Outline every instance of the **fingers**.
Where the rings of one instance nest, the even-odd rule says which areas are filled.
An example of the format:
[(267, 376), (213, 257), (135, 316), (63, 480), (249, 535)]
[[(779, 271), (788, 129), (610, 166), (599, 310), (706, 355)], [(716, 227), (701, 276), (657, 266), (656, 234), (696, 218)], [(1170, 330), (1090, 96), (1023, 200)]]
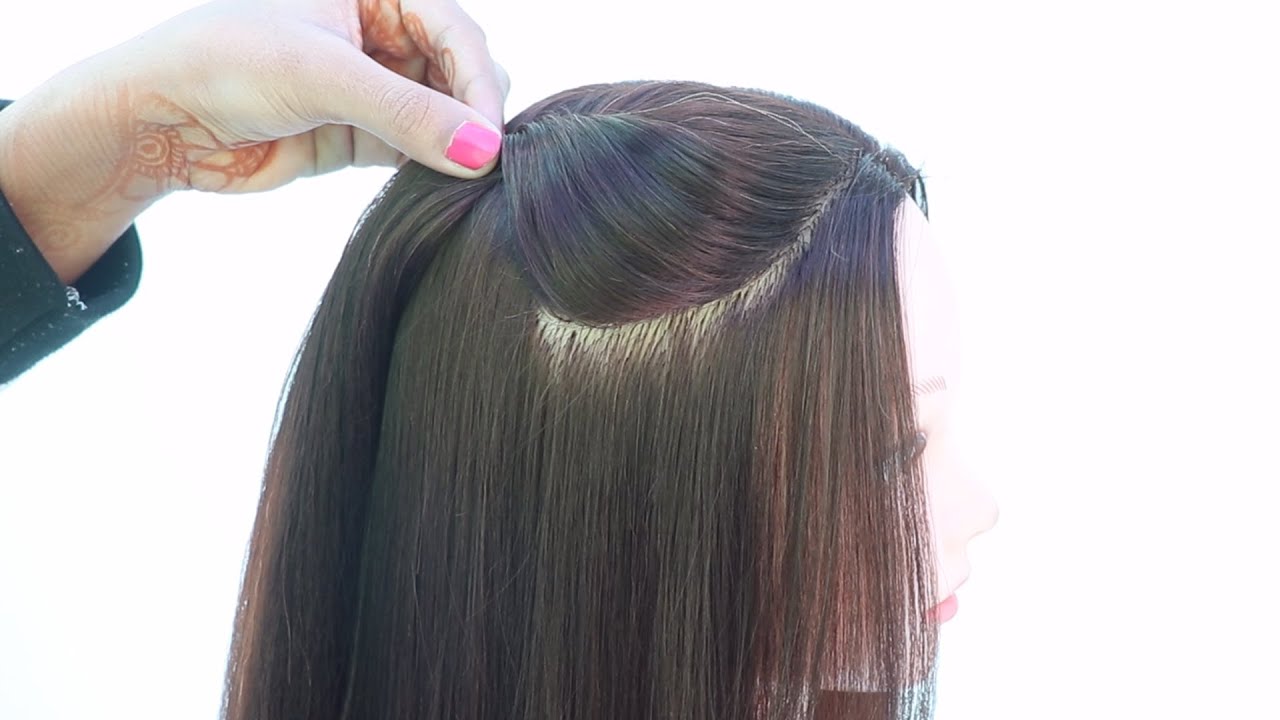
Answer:
[(491, 56), (484, 33), (477, 23), (459, 7), (455, 0), (401, 0), (401, 20), (410, 37), (435, 68), (453, 96), (477, 110), (497, 128), (503, 127), (503, 107), (506, 93), (503, 74)]
[(501, 91), (504, 103), (510, 92), (511, 83), (509, 75), (506, 70), (501, 64), (495, 63), (495, 66), (498, 74)]
[(396, 73), (348, 44), (324, 54), (326, 62), (310, 65), (307, 73), (311, 77), (294, 79), (309, 86), (302, 93), (311, 105), (307, 112), (316, 122), (352, 125), (376, 135), (389, 145), (422, 164), (447, 174), (466, 178), (482, 176), (492, 169), (501, 141), (500, 133), (484, 115), (460, 101)]

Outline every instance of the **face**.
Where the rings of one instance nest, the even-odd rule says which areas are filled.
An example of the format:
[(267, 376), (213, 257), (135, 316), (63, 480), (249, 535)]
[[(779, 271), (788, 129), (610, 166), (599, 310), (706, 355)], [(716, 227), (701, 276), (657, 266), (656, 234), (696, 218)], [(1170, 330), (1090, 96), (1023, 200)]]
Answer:
[(967, 553), (968, 541), (993, 527), (999, 513), (994, 500), (966, 466), (963, 449), (956, 441), (957, 421), (952, 412), (953, 394), (960, 381), (956, 329), (955, 303), (939, 244), (931, 234), (927, 219), (914, 203), (906, 201), (899, 220), (898, 257), (912, 379), (915, 390), (917, 421), (925, 439), (922, 461), (928, 485), (939, 583), (938, 597), (944, 599), (935, 610), (935, 618), (942, 623), (950, 619), (958, 608), (954, 593), (970, 575)]

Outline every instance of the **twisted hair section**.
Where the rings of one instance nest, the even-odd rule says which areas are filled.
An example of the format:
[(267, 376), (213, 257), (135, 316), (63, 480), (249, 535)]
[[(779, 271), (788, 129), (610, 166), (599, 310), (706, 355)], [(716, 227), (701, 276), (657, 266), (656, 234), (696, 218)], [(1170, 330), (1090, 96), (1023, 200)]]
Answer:
[[(700, 336), (720, 326), (727, 315), (748, 315), (779, 292), (798, 259), (808, 251), (814, 225), (838, 195), (850, 192), (862, 172), (882, 173), (923, 200), (923, 182), (896, 152), (880, 146), (849, 123), (815, 106), (802, 106), (766, 93), (667, 83), (634, 83), (604, 100), (586, 88), (529, 109), (530, 120), (513, 122), (504, 152), (502, 174), (510, 189), (516, 252), (543, 301), (538, 313), (540, 335), (554, 359), (581, 351), (584, 361), (607, 367), (612, 356), (638, 351), (663, 358), (674, 336)], [(600, 271), (589, 276), (580, 271), (586, 266)], [(540, 188), (533, 198), (521, 188)]]

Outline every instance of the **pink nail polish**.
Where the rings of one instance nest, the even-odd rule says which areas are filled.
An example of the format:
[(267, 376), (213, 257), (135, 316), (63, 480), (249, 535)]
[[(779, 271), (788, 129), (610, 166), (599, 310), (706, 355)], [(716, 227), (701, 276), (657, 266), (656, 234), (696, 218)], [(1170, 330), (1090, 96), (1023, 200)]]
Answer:
[(501, 145), (501, 137), (494, 131), (482, 125), (469, 121), (464, 123), (456, 130), (446, 151), (446, 157), (459, 165), (473, 170), (478, 169), (490, 161), (497, 155)]

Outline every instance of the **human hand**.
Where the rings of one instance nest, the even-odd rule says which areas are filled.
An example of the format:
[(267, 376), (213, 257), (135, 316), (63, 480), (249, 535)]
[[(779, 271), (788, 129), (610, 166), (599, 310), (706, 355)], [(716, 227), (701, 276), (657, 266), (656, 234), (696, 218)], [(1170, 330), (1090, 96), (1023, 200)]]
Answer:
[(160, 160), (169, 167), (165, 180), (177, 186), (217, 192), (251, 192), (272, 189), (302, 176), (320, 174), (352, 165), (399, 165), (407, 156), (445, 173), (471, 178), (490, 169), (498, 147), (507, 79), (488, 53), (484, 33), (453, 0), (218, 0), (181, 15), (127, 43), (129, 72), (118, 113), (135, 120), (131, 135), (117, 134), (118, 142), (129, 143), (134, 166), (149, 175)]
[(483, 32), (454, 0), (217, 0), (183, 14), (63, 72), (0, 113), (0, 186), (31, 236), (64, 282), (91, 266), (144, 208), (171, 191), (187, 189), (226, 193), (259, 192), (348, 166), (401, 165), (408, 157), (444, 173), (473, 178), (493, 169), (508, 78), (490, 57)]

